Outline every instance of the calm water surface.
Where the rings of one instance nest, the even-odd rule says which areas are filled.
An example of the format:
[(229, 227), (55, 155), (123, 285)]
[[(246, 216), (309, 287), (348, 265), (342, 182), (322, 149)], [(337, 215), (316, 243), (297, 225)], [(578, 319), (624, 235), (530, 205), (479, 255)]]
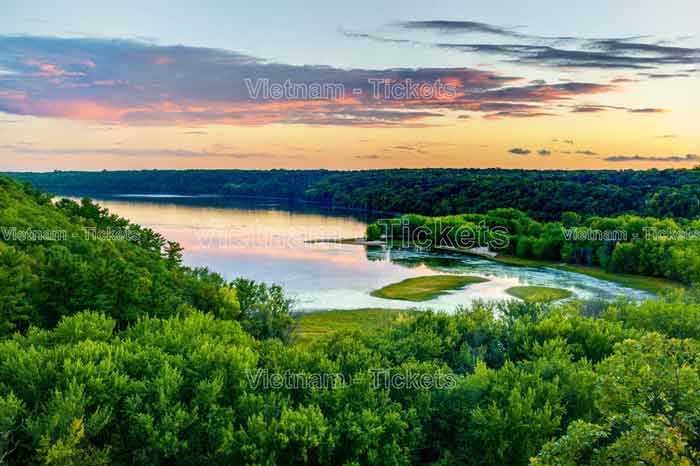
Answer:
[[(576, 297), (586, 299), (600, 298), (611, 299), (621, 296), (633, 299), (643, 299), (649, 297), (646, 293), (583, 275), (550, 269), (515, 267), (461, 255), (327, 243), (310, 243), (306, 241), (322, 238), (346, 238), (363, 236), (368, 219), (353, 213), (274, 201), (204, 197), (117, 196), (96, 198), (99, 203), (113, 212), (161, 233), (170, 240), (178, 241), (184, 248), (184, 262), (191, 266), (205, 266), (230, 280), (240, 277), (280, 284), (296, 301), (296, 308), (300, 310), (346, 309), (370, 307), (399, 308), (417, 307), (450, 310), (475, 300), (513, 299), (504, 292), (510, 286), (531, 285), (554, 286), (572, 291)], [(371, 297), (370, 292), (385, 285), (412, 277), (446, 273), (475, 275), (489, 278), (488, 282), (469, 286), (421, 304)]]

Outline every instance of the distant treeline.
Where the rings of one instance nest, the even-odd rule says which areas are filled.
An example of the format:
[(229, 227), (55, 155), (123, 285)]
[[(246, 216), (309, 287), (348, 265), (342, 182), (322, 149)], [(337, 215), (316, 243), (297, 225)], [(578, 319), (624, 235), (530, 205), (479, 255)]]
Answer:
[(497, 208), (508, 207), (517, 209), (538, 220), (559, 220), (563, 212), (572, 211), (584, 216), (613, 216), (623, 214), (649, 215), (656, 217), (697, 217), (700, 213), (700, 170), (596, 171), (554, 171), (479, 169), (394, 169), (358, 171), (297, 170), (220, 170), (81, 172), (17, 173), (12, 175), (42, 190), (60, 193), (129, 193), (210, 194), (277, 197), (368, 210), (413, 213), (435, 216), (469, 212), (482, 213)]

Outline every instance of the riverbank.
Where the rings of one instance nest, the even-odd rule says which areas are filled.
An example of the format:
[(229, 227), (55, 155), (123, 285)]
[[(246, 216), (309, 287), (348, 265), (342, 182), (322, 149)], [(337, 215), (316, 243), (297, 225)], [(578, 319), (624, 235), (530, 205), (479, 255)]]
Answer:
[[(468, 250), (450, 247), (439, 247), (434, 250), (468, 255), (513, 266), (540, 268), (553, 268), (559, 270), (586, 275), (591, 277), (616, 283), (623, 286), (640, 290), (655, 294), (659, 294), (688, 289), (684, 284), (663, 278), (631, 274), (625, 274), (609, 272), (599, 267), (564, 263), (560, 261), (552, 261), (520, 258), (506, 255), (500, 255), (490, 251), (486, 254), (481, 247)], [(344, 244), (354, 244), (359, 245), (384, 246), (388, 243), (384, 241), (368, 241), (361, 238), (351, 238), (338, 240), (317, 240), (313, 242), (340, 242)]]
[(655, 294), (659, 294), (667, 292), (673, 292), (686, 289), (684, 284), (663, 278), (639, 275), (609, 272), (599, 267), (573, 264), (551, 261), (535, 260), (519, 258), (511, 256), (500, 255), (486, 259), (513, 266), (528, 267), (547, 267), (569, 272), (583, 274), (599, 279), (614, 282), (627, 287), (649, 292)]

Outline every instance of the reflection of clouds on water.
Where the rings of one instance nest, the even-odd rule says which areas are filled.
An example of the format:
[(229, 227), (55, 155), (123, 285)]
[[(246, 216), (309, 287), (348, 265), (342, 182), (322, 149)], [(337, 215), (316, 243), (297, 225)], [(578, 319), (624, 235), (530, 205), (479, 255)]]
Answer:
[[(475, 257), (445, 252), (429, 252), (404, 249), (391, 249), (335, 243), (306, 243), (309, 239), (358, 237), (364, 234), (366, 223), (349, 215), (342, 215), (316, 207), (311, 208), (251, 200), (208, 198), (128, 199), (98, 201), (113, 212), (159, 232), (184, 246), (184, 261), (190, 266), (205, 266), (231, 280), (241, 276), (260, 281), (280, 284), (295, 299), (299, 310), (347, 309), (376, 307), (385, 308), (429, 308), (450, 310), (478, 299), (487, 300), (515, 299), (504, 292), (511, 286), (533, 285), (565, 288), (581, 299), (613, 299), (622, 296), (632, 299), (644, 299), (648, 294), (584, 275), (546, 268), (515, 267)], [(446, 273), (475, 275), (489, 278), (488, 282), (469, 285), (465, 289), (452, 291), (426, 303), (416, 303), (371, 297), (371, 291), (408, 278)]]

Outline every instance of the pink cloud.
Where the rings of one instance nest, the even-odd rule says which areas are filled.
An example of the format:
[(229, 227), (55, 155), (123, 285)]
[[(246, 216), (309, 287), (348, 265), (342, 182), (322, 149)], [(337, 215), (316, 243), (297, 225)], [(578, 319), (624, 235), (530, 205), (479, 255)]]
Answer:
[[(131, 125), (194, 125), (215, 124), (240, 125), (292, 124), (388, 127), (403, 126), (415, 127), (436, 124), (441, 116), (451, 111), (483, 112), (490, 119), (547, 116), (557, 112), (547, 104), (619, 90), (614, 84), (568, 82), (550, 84), (539, 82), (517, 85), (524, 78), (502, 75), (492, 70), (465, 68), (374, 69), (342, 69), (324, 66), (299, 66), (274, 63), (233, 52), (205, 48), (156, 46), (132, 41), (17, 37), (0, 37), (0, 47), (18, 52), (0, 56), (0, 66), (12, 72), (11, 78), (0, 80), (0, 111), (56, 118), (101, 121)], [(296, 85), (337, 85), (343, 88), (343, 94), (314, 98), (307, 96), (287, 96), (281, 99), (253, 95), (245, 80), (259, 82), (260, 78), (279, 85), (289, 81)], [(432, 93), (417, 96), (412, 94), (399, 98), (376, 91), (375, 82), (383, 82), (385, 87), (413, 83), (434, 88)]]

